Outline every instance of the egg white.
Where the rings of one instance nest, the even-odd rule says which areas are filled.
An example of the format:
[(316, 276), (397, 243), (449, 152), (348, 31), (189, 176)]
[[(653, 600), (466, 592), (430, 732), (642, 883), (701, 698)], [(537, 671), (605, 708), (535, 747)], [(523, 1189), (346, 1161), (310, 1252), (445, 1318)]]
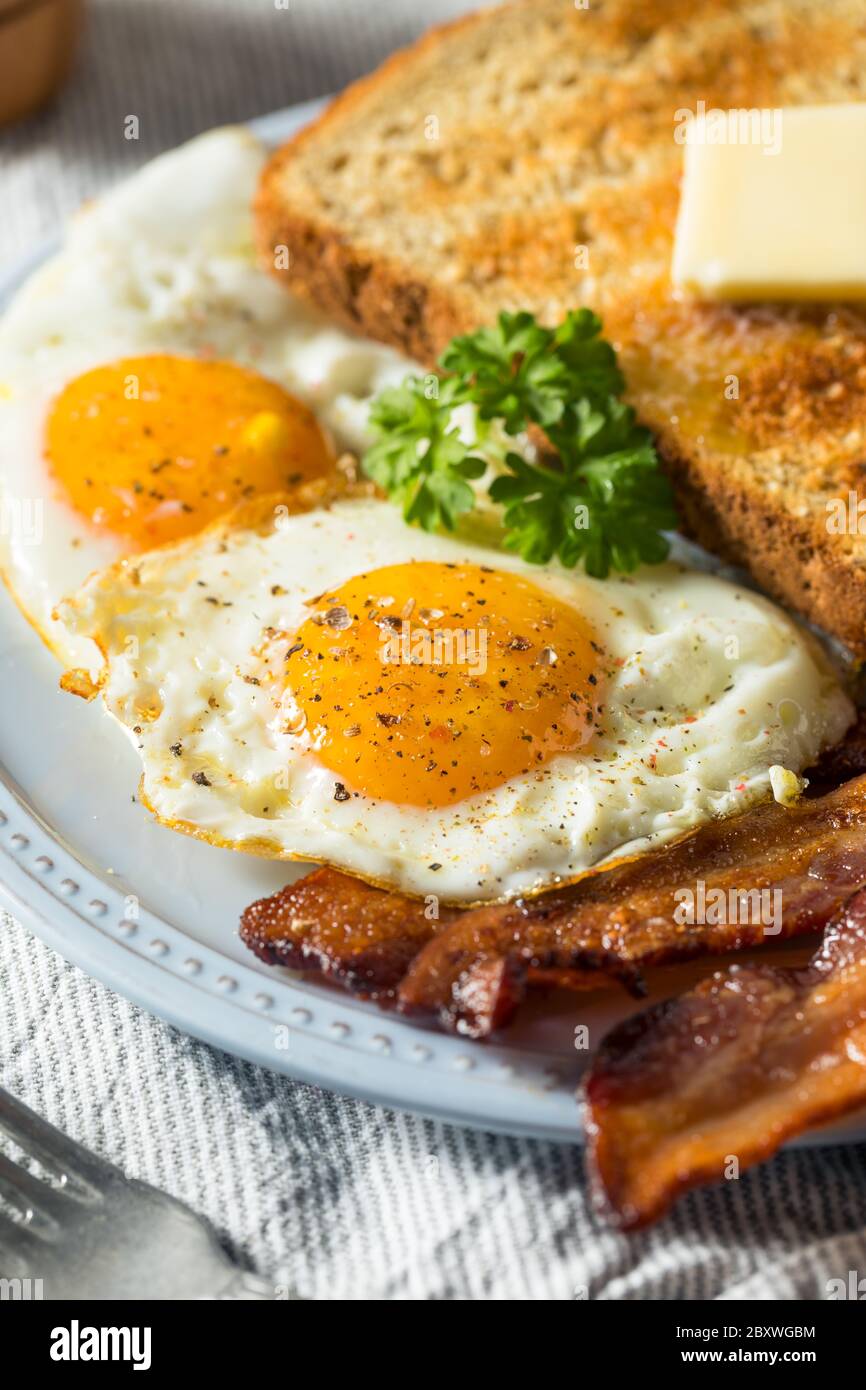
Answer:
[(25, 613), (68, 665), (91, 666), (97, 657), (88, 643), (73, 642), (51, 616), (55, 604), (93, 572), (127, 552), (125, 540), (97, 531), (64, 500), (45, 463), (43, 438), (52, 401), (70, 381), (93, 368), (126, 357), (161, 352), (195, 356), (203, 352), (257, 370), (309, 404), (342, 448), (364, 448), (369, 400), (385, 385), (399, 381), (412, 365), (385, 347), (352, 337), (294, 299), (255, 262), (250, 203), (267, 152), (245, 128), (227, 128), (208, 133), (159, 158), (80, 213), (69, 228), (62, 250), (29, 278), (0, 320), (0, 570)]
[[(200, 536), (156, 550), (95, 576), (60, 611), (72, 639), (96, 639), (105, 654), (103, 700), (137, 746), (143, 763), (142, 798), (162, 822), (234, 849), (323, 861), (409, 892), (467, 903), (527, 893), (576, 876), (602, 861), (666, 840), (713, 816), (726, 815), (770, 794), (770, 768), (780, 765), (798, 772), (841, 737), (854, 712), (817, 647), (791, 620), (753, 592), (673, 563), (600, 582), (570, 571), (525, 565), (518, 557), (407, 528), (395, 507), (362, 498), (295, 515), (269, 513), (261, 526), (219, 522)], [(337, 777), (317, 762), (312, 732), (284, 733), (255, 655), (267, 627), (294, 632), (310, 614), (305, 602), (370, 569), (415, 560), (468, 561), (518, 572), (581, 612), (593, 625), (617, 672), (605, 688), (603, 724), (588, 753), (559, 756), (544, 768), (450, 807), (425, 810), (357, 795), (336, 801)]]

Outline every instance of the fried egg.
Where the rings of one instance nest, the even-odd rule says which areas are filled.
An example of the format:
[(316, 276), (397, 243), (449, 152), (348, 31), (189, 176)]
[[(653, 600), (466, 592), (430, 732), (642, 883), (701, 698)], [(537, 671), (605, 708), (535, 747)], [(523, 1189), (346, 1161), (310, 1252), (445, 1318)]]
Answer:
[(800, 771), (843, 734), (854, 713), (817, 645), (773, 605), (749, 590), (673, 563), (602, 581), (405, 525), (395, 507), (371, 497), (346, 497), (309, 510), (263, 498), (254, 516), (237, 515), (94, 576), (58, 610), (72, 641), (95, 641), (105, 658), (99, 686), (107, 709), (129, 734), (143, 761), (140, 797), (162, 823), (222, 846), (281, 857), (326, 861), (379, 884), (462, 903), (537, 891), (767, 797), (779, 768)]
[(0, 569), (25, 614), (67, 664), (92, 665), (97, 653), (70, 639), (52, 617), (54, 605), (93, 572), (120, 557), (193, 534), (246, 497), (279, 491), (333, 472), (340, 449), (364, 447), (368, 401), (382, 386), (401, 379), (410, 365), (388, 349), (350, 337), (292, 299), (254, 260), (250, 203), (266, 153), (257, 139), (241, 128), (211, 132), (153, 162), (76, 217), (60, 252), (28, 279), (0, 322)]

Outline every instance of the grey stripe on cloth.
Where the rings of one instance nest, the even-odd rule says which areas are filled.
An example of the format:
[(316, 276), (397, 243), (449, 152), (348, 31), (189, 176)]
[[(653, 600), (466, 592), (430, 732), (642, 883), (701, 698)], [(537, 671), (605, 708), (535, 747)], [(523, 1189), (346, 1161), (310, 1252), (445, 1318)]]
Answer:
[[(580, 1149), (492, 1136), (392, 1113), (291, 1082), (185, 1037), (91, 981), (8, 919), (0, 921), (0, 1082), (85, 1144), (210, 1216), (234, 1256), (306, 1296), (324, 1299), (795, 1299), (827, 1297), (827, 1280), (866, 1274), (866, 1145), (790, 1152), (724, 1188), (691, 1195), (659, 1227), (630, 1240), (612, 1233), (587, 1208)], [(85, 197), (161, 150), (209, 126), (246, 117), (337, 89), (428, 24), (468, 8), (445, 0), (290, 0), (286, 11), (270, 0), (93, 0), (85, 47), (73, 81), (53, 109), (0, 136), (0, 263), (29, 249)], [(123, 119), (133, 113), (140, 119), (140, 141), (124, 140)]]

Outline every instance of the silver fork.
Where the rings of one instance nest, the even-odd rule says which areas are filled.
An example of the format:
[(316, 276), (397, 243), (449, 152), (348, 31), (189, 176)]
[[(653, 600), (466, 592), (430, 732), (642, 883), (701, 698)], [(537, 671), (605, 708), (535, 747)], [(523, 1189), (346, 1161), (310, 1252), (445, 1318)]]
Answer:
[(234, 1266), (222, 1251), (211, 1228), (184, 1205), (147, 1184), (126, 1178), (119, 1169), (85, 1150), (8, 1093), (0, 1089), (0, 1129), (55, 1181), (45, 1180), (0, 1150), (0, 1195), (17, 1216), (0, 1209), (0, 1280), (29, 1279), (44, 1299), (231, 1300), (277, 1299), (277, 1287)]

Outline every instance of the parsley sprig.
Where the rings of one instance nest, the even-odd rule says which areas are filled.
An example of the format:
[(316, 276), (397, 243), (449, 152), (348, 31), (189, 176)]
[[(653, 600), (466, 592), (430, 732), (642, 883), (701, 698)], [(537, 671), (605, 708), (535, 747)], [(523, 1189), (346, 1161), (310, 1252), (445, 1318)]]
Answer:
[(452, 423), (451, 414), (462, 386), (456, 378), (433, 382), (434, 395), (430, 396), (431, 382), (409, 376), (400, 386), (382, 391), (372, 404), (369, 422), (380, 437), (363, 458), (364, 472), (403, 507), (405, 519), (432, 531), (440, 525), (453, 530), (458, 515), (475, 507), (475, 494), (467, 480), (480, 478), (488, 467), (482, 458), (474, 456), (461, 439), (457, 425)]
[[(670, 487), (660, 468), (650, 433), (636, 424), (633, 410), (620, 399), (625, 384), (612, 347), (601, 337), (602, 323), (593, 312), (583, 309), (571, 312), (556, 329), (541, 327), (530, 312), (500, 314), (497, 325), (454, 339), (440, 359), (441, 378), (408, 377), (400, 386), (383, 391), (373, 403), (369, 420), (378, 438), (363, 459), (364, 471), (402, 506), (406, 519), (427, 529), (454, 529), (458, 517), (474, 508), (477, 495), (469, 483), (485, 474), (488, 465), (477, 452), (495, 420), (508, 437), (535, 426), (544, 433), (553, 457), (533, 464), (511, 449), (504, 453), (505, 471), (489, 485), (490, 499), (504, 506), (505, 546), (532, 563), (546, 563), (555, 556), (569, 568), (582, 561), (588, 574), (603, 578), (613, 569), (628, 573), (642, 563), (659, 563), (669, 550), (662, 531), (677, 524)], [(475, 441), (468, 443), (453, 415), (458, 406), (472, 404), (477, 424)]]

